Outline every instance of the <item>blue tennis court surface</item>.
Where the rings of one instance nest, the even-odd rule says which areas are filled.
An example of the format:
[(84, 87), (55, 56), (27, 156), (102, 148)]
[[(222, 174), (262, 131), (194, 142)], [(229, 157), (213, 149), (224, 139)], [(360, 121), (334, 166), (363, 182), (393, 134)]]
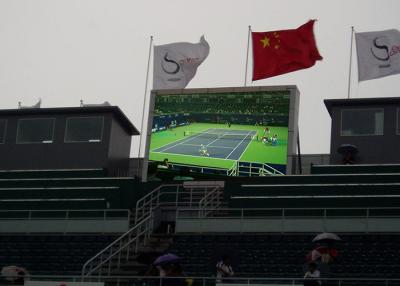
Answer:
[(199, 150), (202, 144), (204, 145), (209, 154), (209, 158), (215, 158), (233, 160), (238, 160), (241, 156), (257, 132), (253, 131), (223, 129), (211, 128), (202, 132), (190, 134), (184, 138), (153, 150), (151, 152), (170, 154), (176, 154), (203, 157), (208, 157), (208, 156), (201, 155)]

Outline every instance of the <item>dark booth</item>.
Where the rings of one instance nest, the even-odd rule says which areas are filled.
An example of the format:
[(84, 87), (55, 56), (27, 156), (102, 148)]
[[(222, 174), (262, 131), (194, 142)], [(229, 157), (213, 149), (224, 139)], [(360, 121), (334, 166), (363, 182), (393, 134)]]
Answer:
[(346, 153), (342, 151), (348, 148), (353, 149), (353, 158), (348, 162), (356, 164), (396, 164), (400, 163), (400, 98), (359, 98), (355, 99), (340, 99), (324, 100), (325, 104), (332, 119), (330, 164), (341, 164), (346, 163)]
[(95, 106), (90, 107), (44, 108), (37, 108), (0, 110), (0, 170), (43, 170), (66, 169), (105, 169), (109, 174), (128, 169), (131, 144), (131, 137), (140, 133), (117, 106)]

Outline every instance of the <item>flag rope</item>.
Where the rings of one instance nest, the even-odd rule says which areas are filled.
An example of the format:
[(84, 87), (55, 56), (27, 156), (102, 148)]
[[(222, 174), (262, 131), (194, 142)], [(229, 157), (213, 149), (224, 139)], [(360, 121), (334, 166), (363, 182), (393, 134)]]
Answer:
[(350, 99), (351, 89), (352, 70), (353, 50), (353, 46), (354, 32), (354, 26), (353, 25), (351, 28), (351, 33), (350, 56), (349, 68), (348, 83), (348, 99)]
[[(139, 149), (138, 153), (139, 163), (139, 171), (140, 169), (140, 160), (141, 156), (143, 132), (144, 124), (145, 109), (147, 100), (148, 82), (150, 65), (151, 55), (151, 53), (153, 45), (153, 36), (150, 36), (150, 41), (148, 58), (147, 67), (146, 77), (145, 84), (145, 89), (143, 102), (143, 106), (142, 115), (140, 132), (139, 141)], [(144, 159), (144, 154), (143, 157)]]
[(251, 31), (251, 27), (249, 24), (248, 29), (248, 37), (247, 46), (246, 57), (245, 76), (244, 85), (245, 87), (247, 86), (247, 82), (248, 66), (249, 55), (250, 41)]

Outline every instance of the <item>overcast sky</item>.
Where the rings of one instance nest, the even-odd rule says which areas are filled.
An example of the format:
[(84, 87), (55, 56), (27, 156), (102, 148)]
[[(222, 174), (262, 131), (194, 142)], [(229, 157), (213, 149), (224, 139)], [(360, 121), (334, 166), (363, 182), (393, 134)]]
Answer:
[[(254, 85), (297, 85), (301, 93), (299, 126), (303, 153), (328, 153), (330, 148), (330, 118), (323, 104), (323, 98), (347, 98), (347, 83), (350, 48), (350, 28), (352, 24), (358, 32), (396, 28), (400, 30), (400, 0), (394, 0), (231, 0), (22, 0), (0, 0), (0, 86), (1, 108), (16, 108), (19, 100), (25, 105), (34, 104), (39, 97), (43, 99), (42, 107), (78, 106), (81, 98), (88, 103), (97, 103), (108, 101), (120, 107), (138, 128), (140, 128), (150, 34), (154, 36), (155, 44), (164, 44), (177, 41), (197, 42), (203, 33), (210, 45), (210, 55), (200, 67), (196, 76), (187, 88), (208, 87), (242, 86), (244, 81), (245, 59), (248, 25), (252, 25), (253, 31), (263, 31), (296, 28), (310, 19), (318, 19), (315, 30), (318, 47), (324, 59), (313, 68), (249, 84)], [(400, 95), (400, 75), (366, 82), (358, 83), (356, 76), (356, 65), (352, 85), (352, 97), (391, 97)], [(133, 142), (132, 155), (137, 156), (138, 139)]]

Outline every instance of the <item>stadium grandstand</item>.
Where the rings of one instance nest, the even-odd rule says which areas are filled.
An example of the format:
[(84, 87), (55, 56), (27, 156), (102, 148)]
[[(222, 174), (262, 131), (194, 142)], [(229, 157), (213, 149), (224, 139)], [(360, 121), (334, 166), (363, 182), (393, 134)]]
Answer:
[[(112, 106), (99, 107), (62, 108), (0, 111), (0, 127), (4, 126), (1, 139), (0, 154), (4, 159), (0, 166), (0, 249), (1, 285), (90, 285), (94, 286), (211, 285), (346, 285), (391, 286), (400, 285), (400, 167), (396, 162), (364, 162), (360, 164), (329, 164), (330, 158), (337, 158), (337, 150), (332, 150), (332, 154), (302, 156), (291, 175), (275, 174), (254, 177), (244, 176), (223, 176), (198, 172), (193, 168), (184, 174), (172, 169), (168, 170), (174, 176), (180, 175), (180, 180), (142, 182), (140, 176), (142, 163), (136, 158), (129, 158), (131, 137), (139, 134), (119, 108)], [(218, 112), (221, 107), (210, 104), (210, 113)], [(306, 279), (317, 272), (321, 275), (313, 279)], [(229, 106), (222, 103), (224, 109), (229, 113)], [(269, 113), (268, 108), (256, 112)], [(191, 180), (181, 180), (184, 175)], [(252, 113), (254, 107), (246, 108)]]

